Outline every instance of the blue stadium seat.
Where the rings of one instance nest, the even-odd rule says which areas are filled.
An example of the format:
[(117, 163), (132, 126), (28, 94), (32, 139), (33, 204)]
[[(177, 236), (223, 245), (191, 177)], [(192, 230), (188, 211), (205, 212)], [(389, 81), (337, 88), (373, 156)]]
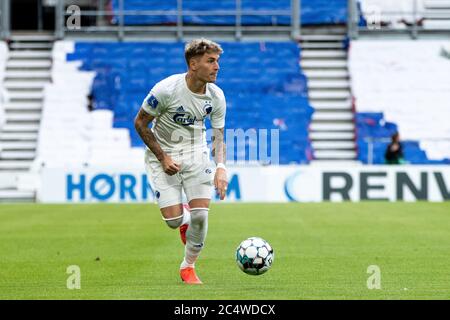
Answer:
[[(282, 164), (291, 163), (308, 163), (312, 157), (312, 150), (308, 135), (308, 129), (314, 109), (308, 103), (306, 78), (302, 73), (299, 63), (300, 48), (294, 43), (286, 42), (258, 42), (244, 43), (226, 42), (221, 45), (224, 49), (218, 83), (226, 94), (228, 110), (226, 128), (241, 128), (245, 130), (253, 128), (280, 129), (280, 160)], [(74, 53), (68, 54), (67, 60), (83, 60), (82, 70), (95, 70), (97, 74), (92, 89), (96, 108), (114, 110), (114, 127), (129, 128), (133, 146), (143, 146), (142, 141), (135, 131), (133, 120), (140, 107), (143, 100), (153, 85), (171, 74), (186, 72), (186, 67), (183, 54), (184, 44), (176, 42), (132, 43), (104, 42), (77, 42)], [(170, 61), (165, 58), (171, 56)], [(236, 154), (235, 159), (240, 156)]]
[(302, 0), (301, 3), (302, 8), (301, 13), (301, 18), (302, 24), (307, 25), (335, 24), (343, 24), (347, 22), (348, 10), (347, 6), (348, 0)]
[[(391, 138), (394, 133), (398, 132), (398, 128), (395, 123), (385, 122), (383, 113), (356, 113), (355, 117), (357, 132), (358, 159), (364, 163), (369, 163), (368, 155), (369, 151), (369, 140), (372, 140), (373, 164), (385, 164), (384, 154)], [(413, 164), (432, 164), (445, 163), (445, 160), (435, 161), (428, 159), (425, 152), (420, 147), (418, 141), (401, 141), (406, 162)]]
[[(243, 13), (241, 20), (243, 25), (289, 25), (291, 22), (291, 0), (241, 0), (241, 4)], [(213, 15), (193, 14), (183, 14), (183, 24), (200, 25), (235, 25), (235, 19), (234, 12), (236, 8), (236, 0), (223, 0), (219, 1), (211, 0), (190, 0), (188, 1), (183, 1), (183, 8), (184, 12), (196, 12), (215, 11), (218, 13)], [(347, 0), (301, 0), (301, 22), (305, 25), (336, 24), (345, 24), (347, 21)], [(153, 0), (124, 0), (124, 9), (128, 11), (177, 11), (177, 0), (171, 0), (161, 1)], [(177, 20), (176, 14), (150, 15), (136, 15), (124, 14), (124, 25), (171, 25), (176, 24)], [(111, 20), (111, 24), (119, 24), (120, 18), (119, 13), (119, 0), (111, 0), (111, 8), (114, 13)], [(287, 11), (287, 14), (260, 14), (256, 15), (248, 14), (249, 11), (264, 12)], [(224, 11), (229, 12), (233, 14), (219, 14)]]

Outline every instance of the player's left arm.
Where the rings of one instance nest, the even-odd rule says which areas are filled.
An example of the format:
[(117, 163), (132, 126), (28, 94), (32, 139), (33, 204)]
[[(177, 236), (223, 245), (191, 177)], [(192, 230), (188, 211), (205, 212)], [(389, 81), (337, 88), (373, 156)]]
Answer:
[(224, 140), (224, 128), (214, 128), (213, 130), (212, 143), (213, 141), (212, 151), (215, 161), (217, 165), (216, 171), (214, 179), (214, 183), (217, 193), (220, 197), (220, 200), (224, 200), (228, 184), (227, 174), (225, 165), (226, 161), (226, 146)]

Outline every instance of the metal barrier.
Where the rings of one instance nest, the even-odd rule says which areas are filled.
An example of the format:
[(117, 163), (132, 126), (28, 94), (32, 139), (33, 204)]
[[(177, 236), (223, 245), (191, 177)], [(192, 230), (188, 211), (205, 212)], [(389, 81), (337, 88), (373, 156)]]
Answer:
[(5, 39), (9, 37), (10, 33), (10, 14), (9, 16), (10, 8), (10, 4), (9, 0), (2, 0), (0, 6), (0, 35), (2, 39)]
[(374, 143), (377, 142), (382, 142), (389, 143), (391, 142), (391, 138), (381, 138), (367, 137), (363, 139), (368, 145), (367, 156), (368, 164), (373, 164), (374, 162)]
[[(100, 10), (90, 11), (80, 10), (76, 13), (71, 7), (65, 8), (64, 1), (59, 0), (56, 5), (56, 26), (55, 34), (57, 38), (63, 38), (66, 36), (85, 36), (93, 33), (98, 35), (100, 34), (111, 37), (116, 37), (121, 40), (125, 38), (144, 36), (152, 36), (158, 38), (174, 37), (180, 40), (201, 33), (211, 33), (228, 37), (232, 37), (238, 40), (245, 36), (249, 36), (261, 33), (273, 33), (274, 36), (298, 39), (300, 35), (300, 10), (301, 0), (291, 0), (291, 6), (290, 10), (276, 10), (268, 11), (242, 10), (242, 0), (235, 0), (235, 10), (205, 11), (189, 11), (183, 9), (183, 0), (177, 0), (177, 9), (163, 11), (159, 10), (148, 10), (142, 11), (124, 10), (124, 0), (119, 0), (119, 9), (115, 13), (111, 10)], [(226, 26), (190, 25), (183, 24), (183, 17), (192, 15), (201, 16), (231, 16), (235, 17), (235, 25)], [(266, 15), (275, 16), (291, 16), (291, 25), (257, 26), (246, 26), (242, 25), (242, 15), (255, 16), (262, 16)], [(125, 17), (130, 16), (157, 16), (160, 15), (169, 15), (176, 16), (176, 25), (141, 25), (137, 26), (129, 25), (124, 25)], [(84, 26), (80, 25), (74, 27), (67, 24), (68, 19), (75, 15), (79, 15), (79, 17), (95, 17), (97, 22), (95, 26)], [(115, 16), (119, 19), (117, 25), (112, 24), (107, 22), (105, 18), (109, 16)]]
[[(106, 0), (97, 0), (99, 10), (81, 10), (75, 5), (66, 7), (66, 0), (54, 0), (55, 6), (55, 38), (63, 38), (67, 36), (83, 37), (92, 34), (97, 37), (104, 36), (121, 39), (128, 38), (150, 37), (155, 38), (176, 38), (180, 40), (186, 37), (193, 37), (199, 34), (211, 34), (217, 37), (222, 36), (239, 40), (245, 37), (259, 36), (298, 40), (301, 34), (301, 23), (300, 19), (301, 5), (301, 0), (291, 0), (291, 7), (287, 10), (258, 11), (242, 9), (242, 0), (235, 0), (235, 9), (218, 11), (191, 11), (183, 9), (183, 0), (177, 0), (177, 7), (168, 11), (154, 10), (138, 11), (124, 10), (124, 0), (119, 0), (119, 9), (115, 13), (111, 10), (104, 10)], [(428, 33), (450, 33), (450, 10), (446, 9), (425, 10), (419, 3), (423, 3), (423, 0), (410, 0), (410, 7), (405, 11), (389, 10), (384, 7), (370, 6), (361, 11), (358, 7), (358, 0), (348, 0), (348, 8), (347, 31), (350, 38), (355, 39), (362, 35), (379, 33), (385, 35), (393, 34), (406, 35), (416, 38), (420, 35)], [(214, 25), (184, 25), (183, 17), (192, 15), (201, 16), (235, 16), (235, 25), (220, 26)], [(172, 15), (176, 17), (175, 25), (148, 25), (134, 26), (125, 24), (125, 16), (156, 16), (158, 15)], [(291, 25), (255, 25), (250, 26), (242, 25), (242, 18), (244, 16), (291, 16)], [(10, 34), (10, 19), (11, 0), (0, 0), (0, 35), (2, 39), (7, 39)], [(449, 23), (449, 27), (440, 28), (424, 28), (421, 24), (423, 18), (430, 19), (443, 19)], [(98, 22), (94, 25), (78, 26), (69, 25), (68, 21), (74, 17), (78, 19), (92, 17)], [(404, 24), (385, 24), (395, 16), (401, 16), (405, 18)], [(109, 16), (115, 16), (119, 19), (117, 24), (112, 24), (107, 21)], [(361, 15), (366, 19), (367, 25), (360, 25)]]

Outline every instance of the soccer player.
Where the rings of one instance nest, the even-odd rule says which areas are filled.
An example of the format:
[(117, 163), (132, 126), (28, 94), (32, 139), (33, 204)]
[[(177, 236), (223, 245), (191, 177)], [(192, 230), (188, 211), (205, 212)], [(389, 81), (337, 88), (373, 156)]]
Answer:
[[(225, 198), (228, 183), (225, 164), (224, 130), (226, 109), (226, 103), (223, 91), (215, 83), (219, 69), (219, 59), (223, 51), (220, 45), (207, 39), (196, 39), (187, 44), (185, 48), (185, 57), (188, 69), (186, 73), (173, 75), (156, 84), (145, 99), (135, 119), (135, 127), (147, 147), (145, 157), (146, 170), (152, 184), (163, 218), (169, 227), (174, 229), (179, 228), (182, 241), (185, 245), (185, 255), (180, 267), (180, 278), (187, 284), (202, 284), (195, 271), (195, 263), (204, 245), (208, 227), (208, 216), (209, 206), (214, 185), (221, 201)], [(217, 167), (211, 162), (206, 142), (205, 118), (210, 119), (212, 129), (213, 153)], [(183, 204), (182, 191), (184, 190), (189, 206)], [(153, 122), (152, 130), (148, 128), (149, 122)]]

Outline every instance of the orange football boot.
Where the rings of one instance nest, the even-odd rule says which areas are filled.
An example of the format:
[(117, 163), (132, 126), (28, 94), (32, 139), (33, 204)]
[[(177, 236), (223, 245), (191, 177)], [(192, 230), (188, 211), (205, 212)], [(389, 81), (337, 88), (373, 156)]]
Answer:
[(180, 270), (180, 275), (183, 282), (187, 284), (202, 284), (202, 282), (197, 276), (195, 270), (195, 268), (189, 267), (181, 269)]

